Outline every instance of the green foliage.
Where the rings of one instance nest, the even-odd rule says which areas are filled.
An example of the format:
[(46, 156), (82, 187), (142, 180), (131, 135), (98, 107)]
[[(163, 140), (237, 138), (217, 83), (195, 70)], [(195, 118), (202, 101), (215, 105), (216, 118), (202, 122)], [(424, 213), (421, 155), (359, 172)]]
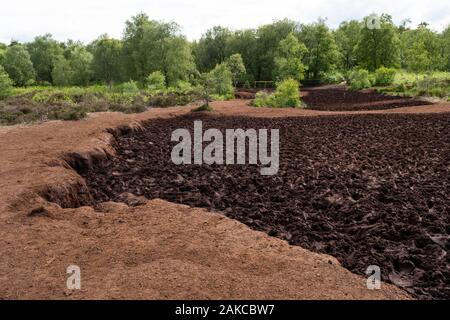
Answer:
[(241, 56), (246, 70), (246, 75), (243, 75), (241, 81), (254, 81), (258, 72), (259, 63), (258, 62), (258, 54), (257, 49), (258, 40), (256, 37), (256, 31), (252, 29), (245, 30), (240, 30), (236, 31), (231, 35), (227, 37), (226, 48), (226, 56), (229, 56), (238, 52)]
[(275, 71), (274, 71), (276, 78), (280, 81), (290, 78), (300, 81), (303, 80), (306, 68), (302, 62), (307, 50), (304, 44), (298, 41), (298, 40), (292, 32), (286, 38), (281, 41), (278, 46), (278, 49), (275, 55)]
[(123, 50), (128, 78), (144, 83), (146, 78), (150, 73), (158, 70), (162, 71), (165, 77), (168, 85), (172, 85), (178, 80), (188, 80), (191, 74), (195, 72), (195, 65), (190, 46), (185, 37), (179, 35), (179, 26), (174, 23), (166, 23), (150, 20), (147, 15), (142, 13), (135, 16), (130, 20), (126, 22), (123, 43)]
[(346, 80), (345, 79), (344, 75), (340, 72), (336, 71), (329, 71), (331, 72), (324, 73), (321, 77), (321, 83), (326, 84), (337, 84), (341, 83)]
[(0, 100), (5, 98), (11, 93), (12, 85), (12, 81), (2, 66), (0, 64)]
[(223, 63), (218, 65), (207, 75), (208, 81), (207, 81), (210, 87), (210, 92), (212, 95), (221, 96), (228, 99), (233, 97), (234, 90), (232, 82), (232, 74), (228, 67), (225, 63)]
[(3, 66), (5, 62), (6, 48), (6, 47), (4, 48), (0, 47), (0, 66)]
[(82, 46), (75, 46), (70, 52), (69, 61), (70, 67), (72, 71), (71, 84), (79, 86), (87, 86), (92, 78), (93, 74), (91, 67), (93, 60), (93, 56), (87, 49)]
[(307, 77), (310, 79), (319, 79), (322, 75), (335, 69), (339, 58), (339, 52), (333, 35), (329, 28), (326, 25), (324, 20), (319, 19), (319, 21), (315, 23), (301, 26), (300, 31), (299, 38), (306, 46), (308, 50), (305, 56), (305, 63), (308, 67), (307, 72)]
[(441, 65), (440, 70), (445, 70), (450, 71), (450, 23), (449, 25), (442, 33), (440, 39), (441, 37)]
[(352, 70), (349, 74), (348, 78), (349, 84), (351, 89), (357, 90), (361, 89), (368, 88), (372, 85), (370, 79), (370, 75), (368, 71), (364, 69), (360, 69), (359, 68)]
[(396, 71), (395, 69), (382, 67), (376, 70), (374, 75), (375, 79), (375, 85), (381, 86), (385, 86), (390, 85), (395, 81)]
[(122, 42), (118, 40), (109, 38), (107, 35), (102, 35), (90, 45), (93, 56), (92, 62), (94, 78), (102, 82), (112, 86), (114, 82), (118, 82), (122, 80), (123, 76), (122, 69)]
[(273, 107), (277, 108), (284, 107), (291, 107), (293, 108), (301, 106), (299, 84), (296, 80), (292, 79), (287, 79), (283, 81), (278, 83), (276, 91), (271, 95), (264, 91), (257, 93), (255, 98), (252, 104), (257, 107)]
[(300, 97), (299, 84), (296, 80), (292, 79), (286, 79), (278, 84), (275, 92), (273, 95), (274, 106), (279, 107), (296, 107), (300, 106)]
[(54, 65), (52, 73), (53, 83), (58, 86), (67, 86), (71, 84), (73, 76), (73, 72), (69, 62), (64, 56), (60, 56), (55, 58)]
[(153, 71), (146, 79), (146, 84), (148, 89), (152, 91), (165, 89), (165, 78), (164, 74), (160, 71)]
[(338, 64), (341, 69), (347, 71), (353, 68), (357, 65), (358, 61), (357, 50), (357, 46), (359, 42), (363, 25), (360, 21), (353, 20), (347, 21), (341, 23), (339, 27), (335, 32), (336, 43), (338, 47), (339, 51), (339, 62)]
[(188, 93), (192, 91), (193, 89), (192, 85), (189, 82), (181, 80), (178, 80), (175, 85), (174, 87), (169, 88), (169, 91), (172, 91), (180, 93)]
[(286, 19), (273, 22), (275, 23), (264, 25), (256, 30), (257, 46), (257, 50), (254, 59), (257, 59), (257, 73), (254, 77), (259, 80), (270, 80), (274, 78), (275, 60), (275, 54), (281, 40), (285, 39), (290, 33), (296, 33), (298, 26), (296, 22)]
[[(391, 16), (384, 14), (380, 16), (373, 15), (369, 16), (364, 19), (364, 26), (361, 32), (359, 42), (356, 49), (360, 66), (372, 72), (382, 66), (389, 67), (398, 67), (400, 59), (400, 53), (399, 46), (400, 42), (396, 26), (393, 24)], [(371, 25), (371, 20), (379, 21), (379, 27), (377, 24)]]
[(46, 34), (43, 36), (39, 36), (35, 38), (33, 42), (28, 43), (26, 46), (28, 52), (29, 52), (32, 63), (36, 72), (37, 82), (53, 82), (52, 73), (57, 57), (63, 55), (63, 50), (57, 41), (53, 39), (51, 34)]
[(208, 30), (201, 38), (194, 46), (194, 51), (196, 63), (198, 67), (201, 72), (206, 72), (214, 68), (215, 66), (224, 62), (227, 56), (227, 45), (229, 40), (231, 36), (231, 33), (229, 29), (218, 26)]
[(273, 103), (272, 104), (271, 95), (266, 91), (260, 91), (256, 93), (255, 98), (252, 102), (252, 105), (256, 107), (271, 107)]
[(129, 81), (124, 83), (116, 87), (117, 88), (119, 89), (121, 93), (133, 95), (139, 93), (139, 89), (138, 84), (136, 81), (132, 80)]
[(35, 71), (29, 54), (23, 46), (18, 44), (7, 48), (5, 55), (4, 63), (4, 67), (9, 76), (13, 82), (17, 86), (21, 86), (30, 85), (34, 83), (35, 79)]
[(450, 79), (446, 80), (443, 80), (437, 77), (432, 76), (428, 76), (423, 79), (418, 81), (416, 87), (417, 94), (421, 96), (430, 96), (442, 98), (450, 96)]
[(226, 61), (226, 65), (230, 71), (232, 76), (232, 78), (233, 86), (236, 87), (240, 77), (244, 75), (246, 73), (246, 69), (241, 55), (239, 54), (232, 54)]

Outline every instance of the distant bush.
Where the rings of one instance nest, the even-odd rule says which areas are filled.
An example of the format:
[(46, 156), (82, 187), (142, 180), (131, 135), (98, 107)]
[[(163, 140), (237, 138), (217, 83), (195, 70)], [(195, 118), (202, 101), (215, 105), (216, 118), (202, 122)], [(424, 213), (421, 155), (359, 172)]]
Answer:
[(300, 101), (299, 84), (296, 80), (292, 79), (286, 79), (277, 85), (275, 93), (273, 94), (274, 104), (277, 107), (296, 107), (300, 106)]
[(370, 75), (368, 71), (364, 69), (354, 69), (349, 73), (348, 78), (350, 88), (356, 90), (367, 88), (371, 87), (372, 83), (371, 82)]
[(187, 94), (192, 92), (194, 88), (193, 87), (189, 82), (181, 80), (177, 80), (179, 81), (176, 81), (175, 86), (171, 87), (168, 88), (168, 91), (183, 94)]
[(391, 68), (389, 68), (381, 67), (375, 71), (374, 78), (375, 76), (375, 84), (379, 86), (385, 86), (393, 84), (395, 79), (396, 74), (396, 70)]
[(345, 79), (344, 75), (340, 72), (336, 71), (333, 71), (322, 74), (320, 77), (321, 83), (328, 84), (335, 84), (342, 83)]
[(8, 75), (2, 66), (0, 64), (0, 99), (4, 99), (5, 98), (11, 93), (12, 85), (13, 84), (11, 79), (10, 79)]
[(443, 80), (436, 77), (431, 76), (417, 82), (416, 89), (418, 95), (427, 96), (432, 96), (442, 98), (450, 96), (450, 80)]
[(153, 72), (147, 77), (146, 82), (147, 88), (152, 91), (165, 89), (165, 82), (166, 80), (164, 74), (160, 71), (156, 71), (154, 72)]
[(258, 107), (268, 107), (272, 106), (271, 96), (268, 92), (264, 91), (260, 91), (256, 93), (255, 98), (252, 103), (253, 106)]
[(266, 92), (259, 92), (257, 93), (253, 102), (253, 105), (257, 107), (273, 107), (277, 108), (284, 107), (291, 107), (293, 108), (298, 107), (301, 105), (299, 89), (299, 84), (296, 80), (292, 79), (286, 79), (278, 84), (275, 92), (271, 96)]
[(118, 86), (119, 90), (123, 93), (128, 94), (135, 94), (139, 93), (139, 88), (137, 82), (133, 80), (131, 80), (129, 81), (124, 83)]

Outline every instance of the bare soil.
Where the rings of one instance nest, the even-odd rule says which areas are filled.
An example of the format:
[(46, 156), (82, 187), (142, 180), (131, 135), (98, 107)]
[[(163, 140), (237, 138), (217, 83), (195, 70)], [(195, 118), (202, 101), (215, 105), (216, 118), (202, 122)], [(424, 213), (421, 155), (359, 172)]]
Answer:
[[(192, 106), (152, 109), (139, 115), (127, 115), (109, 112), (92, 114), (85, 120), (73, 122), (53, 121), (41, 124), (0, 127), (0, 190), (0, 299), (110, 299), (114, 298), (131, 299), (320, 299), (411, 299), (409, 295), (392, 285), (383, 284), (381, 290), (366, 290), (366, 279), (345, 269), (332, 256), (314, 253), (263, 233), (251, 230), (244, 225), (223, 215), (155, 199), (137, 207), (130, 207), (122, 203), (107, 203), (97, 207), (62, 208), (76, 207), (91, 197), (84, 179), (72, 169), (71, 165), (90, 166), (115, 155), (113, 134), (130, 130), (142, 130), (142, 121), (178, 116), (189, 113)], [(324, 112), (312, 110), (251, 108), (242, 99), (212, 104), (216, 115), (251, 115), (255, 117), (318, 116), (343, 113)], [(82, 290), (70, 292), (66, 287), (66, 268), (72, 264), (80, 265), (82, 274)], [(383, 111), (388, 114), (399, 113), (442, 113), (450, 111), (448, 103)]]
[(309, 109), (327, 111), (354, 111), (377, 110), (382, 110), (412, 106), (429, 105), (432, 103), (423, 100), (397, 96), (389, 96), (378, 93), (372, 89), (360, 90), (352, 90), (348, 89), (343, 85), (327, 85), (329, 86), (311, 87), (302, 88), (302, 99), (307, 105)]
[[(351, 271), (363, 275), (369, 265), (381, 266), (383, 280), (396, 284), (420, 299), (450, 299), (450, 166), (450, 114), (428, 115), (369, 115), (302, 118), (260, 119), (245, 117), (220, 117), (194, 114), (176, 118), (148, 121), (143, 131), (126, 133), (117, 138), (117, 156), (83, 173), (93, 200), (83, 204), (93, 206), (102, 202), (113, 201), (122, 202), (127, 193), (154, 199), (159, 199), (221, 212), (255, 229), (311, 250), (332, 255)], [(203, 129), (218, 128), (224, 133), (227, 128), (257, 128), (280, 129), (280, 172), (272, 177), (261, 177), (258, 166), (174, 165), (171, 160), (171, 151), (174, 144), (170, 140), (172, 130), (188, 127), (193, 132), (193, 120), (203, 120)]]

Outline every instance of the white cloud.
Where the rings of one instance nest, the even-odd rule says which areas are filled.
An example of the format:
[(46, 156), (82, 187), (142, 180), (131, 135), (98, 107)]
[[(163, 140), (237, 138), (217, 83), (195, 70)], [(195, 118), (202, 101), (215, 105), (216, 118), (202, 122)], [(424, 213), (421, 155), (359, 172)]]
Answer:
[(450, 1), (446, 0), (423, 1), (391, 0), (365, 1), (343, 0), (231, 0), (222, 1), (204, 0), (90, 0), (65, 1), (58, 0), (13, 0), (2, 4), (0, 15), (0, 41), (8, 42), (12, 39), (23, 41), (31, 40), (34, 36), (50, 32), (57, 40), (71, 39), (89, 42), (105, 32), (115, 37), (121, 37), (125, 21), (140, 11), (147, 13), (153, 19), (178, 22), (189, 39), (199, 38), (205, 30), (215, 25), (223, 25), (236, 29), (254, 27), (277, 19), (288, 18), (305, 23), (314, 21), (319, 17), (326, 17), (332, 27), (337, 27), (342, 20), (359, 19), (368, 14), (385, 12), (392, 15), (397, 24), (409, 17), (414, 25), (426, 20), (435, 30), (441, 30), (450, 23)]

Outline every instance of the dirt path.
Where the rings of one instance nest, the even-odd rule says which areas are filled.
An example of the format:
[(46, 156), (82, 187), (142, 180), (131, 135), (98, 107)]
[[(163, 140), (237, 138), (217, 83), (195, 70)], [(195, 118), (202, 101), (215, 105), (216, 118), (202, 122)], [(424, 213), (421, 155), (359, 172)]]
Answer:
[[(338, 265), (333, 258), (318, 255), (251, 230), (235, 221), (199, 210), (154, 200), (144, 206), (132, 209), (119, 205), (104, 210), (112, 213), (98, 213), (87, 207), (76, 209), (64, 209), (44, 201), (37, 193), (53, 194), (59, 203), (73, 204), (79, 197), (83, 197), (84, 181), (61, 159), (64, 154), (77, 151), (80, 161), (89, 161), (114, 151), (110, 148), (111, 136), (105, 129), (131, 125), (139, 128), (138, 121), (159, 117), (168, 117), (189, 112), (189, 108), (177, 107), (164, 109), (153, 109), (138, 115), (127, 115), (115, 113), (97, 113), (80, 122), (51, 122), (43, 124), (0, 128), (0, 189), (0, 298), (272, 298), (307, 299), (312, 298), (403, 299), (408, 297), (396, 287), (384, 285), (382, 291), (368, 291), (365, 286), (365, 279), (352, 274)], [(250, 114), (263, 117), (304, 116), (327, 114), (319, 111), (256, 109), (246, 106), (244, 100), (214, 104), (217, 114)], [(82, 290), (72, 294), (65, 289), (66, 269), (69, 264), (78, 264), (82, 270)], [(433, 105), (388, 112), (449, 112), (449, 105)], [(28, 216), (32, 209), (36, 209), (33, 216)]]

